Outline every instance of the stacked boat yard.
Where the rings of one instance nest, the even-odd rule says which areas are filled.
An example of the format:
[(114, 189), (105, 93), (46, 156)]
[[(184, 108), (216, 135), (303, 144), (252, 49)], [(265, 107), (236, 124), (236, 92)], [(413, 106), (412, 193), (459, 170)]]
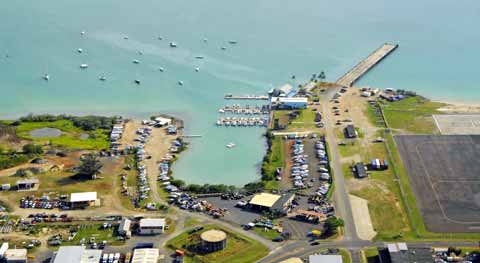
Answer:
[(267, 117), (227, 117), (223, 118), (219, 118), (217, 121), (217, 126), (234, 127), (267, 127), (269, 122)]
[(110, 134), (110, 149), (112, 153), (118, 153), (120, 150), (121, 145), (120, 140), (121, 139), (124, 132), (124, 128), (123, 121), (118, 121), (112, 128), (112, 130)]
[(268, 105), (264, 105), (258, 106), (260, 105), (251, 106), (247, 104), (247, 105), (243, 106), (239, 104), (235, 104), (231, 105), (227, 105), (219, 109), (219, 113), (243, 114), (250, 115), (262, 115), (269, 114), (269, 107)]
[(145, 126), (136, 130), (136, 134), (139, 136), (134, 140), (138, 142), (135, 148), (136, 148), (136, 155), (138, 175), (138, 199), (141, 200), (147, 199), (150, 189), (148, 182), (147, 175), (147, 170), (145, 165), (141, 162), (146, 159), (145, 143), (151, 134), (151, 127)]
[(171, 178), (169, 176), (170, 167), (170, 163), (174, 158), (174, 157), (171, 153), (176, 153), (180, 151), (178, 150), (185, 145), (183, 145), (184, 143), (179, 139), (172, 141), (172, 146), (170, 149), (170, 153), (168, 153), (162, 159), (161, 163), (158, 165), (159, 171), (158, 181), (159, 181), (163, 182), (161, 184), (165, 187), (167, 191), (178, 190), (175, 186), (171, 185), (170, 182)]

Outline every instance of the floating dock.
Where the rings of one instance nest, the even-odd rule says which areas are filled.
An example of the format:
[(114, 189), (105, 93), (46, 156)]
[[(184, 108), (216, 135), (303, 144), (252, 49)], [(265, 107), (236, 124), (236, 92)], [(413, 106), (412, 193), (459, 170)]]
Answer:
[(224, 126), (225, 127), (267, 127), (269, 123), (269, 119), (268, 118), (256, 117), (228, 117), (224, 118), (221, 118), (217, 120), (216, 125), (220, 127)]
[(238, 96), (230, 94), (228, 94), (224, 96), (224, 99), (229, 100), (269, 100), (269, 96), (265, 95), (242, 95)]
[(398, 48), (398, 44), (393, 44), (385, 43), (379, 48), (373, 52), (366, 58), (360, 62), (353, 68), (345, 74), (339, 79), (337, 80), (336, 84), (346, 87), (350, 87), (381, 61)]
[(247, 105), (243, 106), (238, 104), (235, 104), (231, 105), (227, 105), (223, 107), (218, 110), (219, 113), (235, 114), (254, 115), (264, 115), (269, 114), (269, 109), (268, 105), (260, 105), (262, 106), (256, 105), (255, 106)]

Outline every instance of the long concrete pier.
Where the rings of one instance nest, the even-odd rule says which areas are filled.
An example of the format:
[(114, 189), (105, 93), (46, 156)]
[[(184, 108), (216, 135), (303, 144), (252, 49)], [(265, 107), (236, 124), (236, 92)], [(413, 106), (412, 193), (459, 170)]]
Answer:
[(355, 82), (359, 80), (362, 77), (371, 69), (390, 54), (398, 47), (398, 44), (393, 44), (385, 43), (379, 48), (373, 52), (366, 58), (360, 62), (354, 67), (340, 78), (336, 82), (337, 84), (345, 87), (349, 87), (353, 86)]

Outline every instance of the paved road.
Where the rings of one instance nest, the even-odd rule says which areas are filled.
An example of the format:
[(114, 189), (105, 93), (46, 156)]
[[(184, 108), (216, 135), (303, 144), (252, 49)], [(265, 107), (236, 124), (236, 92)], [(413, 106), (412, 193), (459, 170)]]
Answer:
[(326, 95), (322, 97), (321, 104), (324, 118), (325, 128), (325, 137), (329, 146), (331, 157), (330, 155), (331, 166), (334, 171), (334, 182), (335, 184), (334, 201), (337, 216), (343, 219), (345, 223), (344, 232), (344, 240), (349, 241), (355, 241), (360, 240), (357, 234), (356, 230), (349, 198), (342, 169), (341, 160), (337, 147), (338, 143), (334, 132), (335, 122), (333, 115), (328, 107), (328, 103), (336, 92), (339, 92), (340, 88), (335, 88), (333, 89), (327, 89)]

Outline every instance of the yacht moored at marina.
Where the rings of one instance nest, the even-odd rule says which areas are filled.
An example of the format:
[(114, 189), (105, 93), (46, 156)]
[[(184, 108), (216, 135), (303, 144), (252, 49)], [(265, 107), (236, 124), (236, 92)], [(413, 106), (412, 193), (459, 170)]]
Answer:
[(174, 48), (178, 46), (177, 45), (175, 42), (170, 42), (170, 47)]
[(235, 147), (237, 145), (233, 143), (230, 143), (226, 145), (227, 148), (231, 148), (230, 149)]
[(80, 67), (81, 69), (85, 69), (88, 68), (88, 64), (81, 64)]
[(44, 74), (44, 76), (42, 77), (44, 80), (49, 81), (50, 77), (49, 78), (49, 74)]

